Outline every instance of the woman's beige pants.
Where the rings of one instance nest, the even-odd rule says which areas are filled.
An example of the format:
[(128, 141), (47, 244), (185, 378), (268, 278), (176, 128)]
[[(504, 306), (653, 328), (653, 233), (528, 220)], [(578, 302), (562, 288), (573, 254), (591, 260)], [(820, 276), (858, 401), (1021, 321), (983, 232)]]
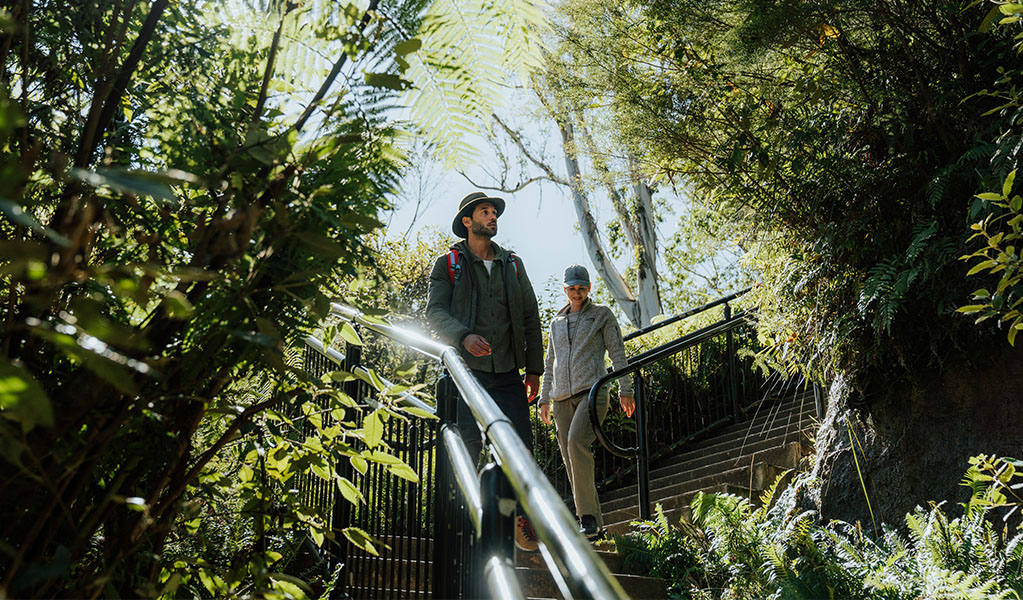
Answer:
[[(577, 516), (592, 515), (597, 519), (598, 526), (603, 526), (603, 521), (595, 483), (593, 451), (591, 447), (596, 436), (590, 421), (588, 393), (552, 403), (552, 412), (556, 427), (558, 441), (562, 456), (565, 462), (574, 498)], [(609, 391), (605, 387), (597, 398), (597, 411), (599, 420), (603, 422), (608, 410)]]

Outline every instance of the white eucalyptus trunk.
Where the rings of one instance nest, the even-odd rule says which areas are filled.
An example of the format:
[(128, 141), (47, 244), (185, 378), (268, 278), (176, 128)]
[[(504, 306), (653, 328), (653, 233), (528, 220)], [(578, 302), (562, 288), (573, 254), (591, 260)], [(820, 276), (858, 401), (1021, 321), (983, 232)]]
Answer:
[(657, 253), (657, 237), (655, 217), (653, 210), (652, 191), (636, 167), (635, 161), (630, 159), (630, 166), (634, 190), (638, 200), (634, 222), (639, 230), (639, 243), (637, 247), (637, 261), (640, 313), (644, 318), (644, 322), (649, 323), (651, 319), (661, 313), (661, 301), (659, 293), (659, 281), (656, 263)]
[(573, 202), (586, 247), (593, 265), (634, 327), (640, 328), (649, 323), (649, 317), (644, 321), (641, 306), (632, 290), (607, 255), (599, 235), (599, 230), (591, 209), (588, 196), (582, 185), (581, 171), (575, 150), (574, 129), (570, 119), (557, 119), (562, 137), (566, 166)]

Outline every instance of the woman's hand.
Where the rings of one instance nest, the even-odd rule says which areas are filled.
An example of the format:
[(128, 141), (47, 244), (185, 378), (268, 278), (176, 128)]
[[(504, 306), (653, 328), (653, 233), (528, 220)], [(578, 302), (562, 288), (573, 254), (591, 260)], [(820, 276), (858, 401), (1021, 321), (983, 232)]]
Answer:
[(540, 417), (542, 422), (547, 425), (552, 425), (551, 412), (551, 407), (550, 402), (540, 405)]
[(620, 402), (621, 406), (627, 417), (631, 417), (634, 411), (636, 406), (635, 399), (633, 395), (620, 395)]

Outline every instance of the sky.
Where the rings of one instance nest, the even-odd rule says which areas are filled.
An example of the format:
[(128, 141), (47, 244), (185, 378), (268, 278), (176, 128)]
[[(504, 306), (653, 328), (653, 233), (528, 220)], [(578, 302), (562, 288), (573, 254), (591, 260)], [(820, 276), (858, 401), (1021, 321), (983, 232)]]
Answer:
[[(535, 183), (514, 194), (507, 194), (486, 190), (481, 191), (506, 199), (506, 209), (498, 221), (498, 232), (494, 240), (502, 247), (513, 250), (522, 260), (537, 295), (545, 297), (556, 305), (564, 301), (564, 296), (560, 285), (565, 268), (573, 264), (582, 264), (590, 271), (592, 281), (597, 279), (578, 226), (575, 209), (568, 191), (549, 183)], [(438, 173), (431, 204), (416, 219), (411, 231), (414, 238), (415, 233), (435, 228), (454, 239), (451, 226), (460, 199), (469, 193), (479, 189), (454, 170)], [(388, 230), (390, 237), (400, 237), (409, 227), (415, 213), (414, 202), (404, 201), (391, 215)], [(470, 168), (466, 173), (475, 181), (486, 184), (486, 175), (481, 168)]]

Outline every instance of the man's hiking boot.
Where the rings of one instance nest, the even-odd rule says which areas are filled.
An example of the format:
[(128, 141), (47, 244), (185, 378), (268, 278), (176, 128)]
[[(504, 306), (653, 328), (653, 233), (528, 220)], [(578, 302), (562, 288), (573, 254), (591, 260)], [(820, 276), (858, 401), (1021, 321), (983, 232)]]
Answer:
[(584, 515), (580, 517), (580, 533), (590, 541), (594, 541), (598, 539), (602, 536), (603, 532), (598, 525), (596, 517), (592, 515)]
[(522, 515), (516, 516), (515, 539), (516, 548), (524, 552), (536, 552), (538, 549), (538, 543), (536, 534), (528, 518)]

